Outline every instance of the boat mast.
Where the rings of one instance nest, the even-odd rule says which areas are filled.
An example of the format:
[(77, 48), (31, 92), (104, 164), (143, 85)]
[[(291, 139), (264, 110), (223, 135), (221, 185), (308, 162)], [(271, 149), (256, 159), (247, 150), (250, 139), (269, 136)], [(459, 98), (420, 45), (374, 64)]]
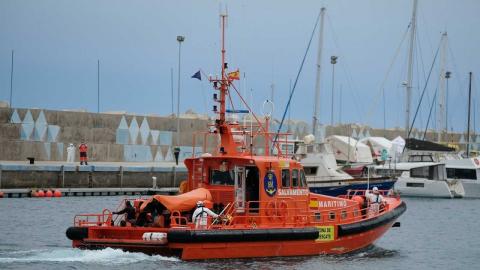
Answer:
[(317, 59), (316, 81), (315, 88), (315, 102), (313, 120), (312, 127), (313, 131), (313, 135), (317, 138), (317, 133), (318, 129), (317, 125), (319, 124), (320, 104), (320, 85), (321, 67), (321, 63), (323, 44), (324, 21), (324, 17), (326, 8), (323, 7), (322, 6), (320, 16), (321, 14), (321, 18), (319, 34), (319, 41)]
[(407, 76), (406, 93), (406, 109), (405, 130), (406, 138), (408, 138), (410, 125), (410, 120), (411, 94), (412, 88), (413, 66), (413, 57), (415, 40), (416, 24), (416, 16), (417, 6), (418, 0), (413, 0), (413, 8), (411, 21), (410, 26), (411, 27), (410, 32), (410, 45), (409, 49), (408, 68)]
[(469, 86), (468, 105), (468, 109), (467, 128), (467, 158), (469, 158), (470, 140), (470, 126), (471, 102), (471, 88), (472, 76), (472, 72), (470, 72), (469, 75)]
[(225, 52), (226, 54), (225, 45), (225, 26), (227, 14), (221, 14), (222, 32), (221, 41), (222, 45), (221, 54), (222, 54), (221, 59), (221, 70), (222, 70), (221, 74), (220, 95), (220, 101), (219, 99), (220, 105), (220, 122), (219, 124), (221, 125), (225, 123), (225, 116), (226, 108), (225, 106), (226, 94), (228, 87), (229, 83), (225, 73), (225, 65), (226, 67), (225, 58)]
[(437, 123), (437, 143), (441, 143), (441, 139), (444, 129), (446, 134), (445, 117), (445, 104), (446, 100), (445, 95), (445, 66), (446, 60), (447, 36), (447, 32), (443, 32), (441, 40), (442, 45), (440, 68), (440, 78), (439, 93), (438, 100)]

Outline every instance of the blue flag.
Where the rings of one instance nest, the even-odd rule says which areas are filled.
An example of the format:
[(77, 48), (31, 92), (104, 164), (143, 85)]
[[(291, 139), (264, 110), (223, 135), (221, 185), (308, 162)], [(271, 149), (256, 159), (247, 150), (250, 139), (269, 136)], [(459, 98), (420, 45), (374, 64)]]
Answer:
[(195, 78), (201, 81), (201, 74), (200, 70), (198, 71), (193, 75), (192, 74), (191, 78)]

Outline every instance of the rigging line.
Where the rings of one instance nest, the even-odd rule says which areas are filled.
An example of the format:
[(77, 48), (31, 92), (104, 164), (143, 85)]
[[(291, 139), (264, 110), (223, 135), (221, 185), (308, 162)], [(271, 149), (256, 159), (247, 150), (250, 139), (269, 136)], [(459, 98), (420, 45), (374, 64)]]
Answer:
[[(426, 82), (426, 78), (425, 67), (423, 59), (423, 53), (421, 49), (420, 42), (418, 36), (414, 39), (416, 40), (415, 45), (417, 49), (415, 50), (419, 53), (415, 54), (415, 57), (417, 57), (416, 65), (417, 69), (417, 74), (420, 73), (420, 67), (419, 69), (420, 62), (421, 62), (422, 66), (423, 74), (423, 78), (424, 82)], [(423, 120), (423, 113), (421, 109), (419, 112), (419, 118), (420, 126), (423, 126), (424, 121)], [(417, 81), (417, 89), (420, 89), (420, 75), (416, 77), (419, 78)], [(428, 90), (426, 93), (427, 97), (427, 100), (430, 100), (429, 94)], [(421, 61), (418, 62), (418, 58), (420, 58)], [(416, 92), (419, 94), (420, 94), (418, 91)]]
[(390, 73), (397, 58), (401, 50), (402, 45), (406, 38), (410, 28), (410, 25), (408, 25), (404, 34), (399, 45), (396, 50), (393, 58), (388, 68), (385, 76), (380, 86), (380, 89), (384, 89), (386, 82)]
[(438, 85), (437, 85), (434, 96), (432, 100), (432, 102), (430, 108), (429, 115), (427, 120), (427, 124), (426, 124), (422, 140), (425, 140), (427, 131), (428, 129), (429, 123), (431, 118), (432, 110), (434, 106), (438, 91)]
[(407, 135), (407, 138), (410, 137), (411, 132), (417, 116), (418, 114), (419, 109), (423, 99), (426, 89), (428, 85), (429, 80), (431, 76), (434, 65), (437, 58), (438, 54), (441, 44), (441, 40), (440, 39), (439, 45), (437, 49), (431, 66), (427, 79), (425, 83), (424, 89), (423, 89), (421, 97), (417, 106), (417, 108), (413, 119)]
[[(353, 90), (358, 89), (353, 81), (353, 79), (350, 72), (349, 71), (348, 62), (345, 60), (343, 60), (344, 65), (340, 65), (340, 67), (343, 71), (345, 73), (346, 77), (347, 84), (348, 84), (351, 91), (351, 93), (354, 99), (358, 101), (359, 99), (356, 94), (359, 91), (355, 91)], [(334, 43), (340, 54), (342, 55), (343, 59), (347, 59), (345, 54), (343, 54), (343, 51), (339, 45), (338, 39), (335, 31), (333, 27), (333, 24), (328, 14), (326, 14), (328, 25), (330, 28), (333, 38)], [(361, 107), (358, 106), (358, 103), (354, 102), (356, 106), (357, 112), (361, 115), (365, 115)]]
[[(267, 131), (260, 121), (257, 117), (255, 113), (251, 110), (251, 108), (245, 100), (241, 95), (240, 92), (235, 86), (232, 81), (232, 83), (230, 85), (235, 91), (239, 97), (242, 102), (251, 113), (251, 114), (256, 121), (259, 127), (259, 131), (260, 130), (265, 133), (267, 133)], [(278, 153), (282, 153), (279, 146), (277, 144), (276, 147), (278, 151)], [(274, 141), (270, 139), (271, 142), (274, 143)], [(253, 92), (253, 89), (250, 91)], [(271, 137), (269, 136), (268, 136), (269, 138)], [(252, 120), (251, 122), (253, 122)]]
[[(397, 58), (400, 53), (403, 43), (405, 40), (408, 34), (410, 28), (410, 24), (409, 24), (406, 29), (404, 33), (400, 43), (396, 50), (393, 58), (387, 70), (387, 72), (383, 80), (379, 89), (379, 95), (374, 95), (378, 98), (374, 99), (373, 106), (372, 105), (366, 115), (366, 119), (369, 119), (373, 114), (375, 109), (376, 109), (380, 99), (379, 97), (384, 97), (384, 88), (389, 75)], [(360, 129), (359, 134), (363, 132), (365, 128), (364, 124)], [(353, 103), (357, 104), (356, 102)], [(357, 100), (359, 99), (354, 99)]]
[(286, 115), (291, 103), (291, 100), (295, 91), (296, 86), (298, 82), (299, 77), (303, 68), (309, 49), (319, 21), (321, 12), (319, 12), (318, 16), (317, 16), (313, 30), (304, 55), (298, 72), (292, 89), (286, 106), (279, 126), (277, 131), (275, 135), (275, 140), (274, 138), (273, 144), (275, 145), (279, 134), (284, 122)]
[[(398, 75), (398, 80), (397, 78), (396, 82), (404, 82), (404, 79), (406, 76), (407, 67), (408, 57), (404, 56), (406, 57), (403, 57), (403, 61), (401, 64)], [(405, 86), (404, 86), (401, 84), (395, 83), (396, 87), (397, 100), (400, 100), (405, 97), (404, 96)], [(396, 125), (399, 126), (400, 120), (400, 114), (397, 113), (396, 116)], [(409, 26), (410, 28), (410, 23)]]
[(464, 88), (465, 85), (461, 82), (466, 83), (465, 79), (464, 81), (463, 81), (459, 79), (460, 77), (461, 78), (460, 74), (462, 74), (459, 70), (457, 64), (456, 66), (456, 62), (451, 46), (452, 41), (449, 40), (448, 44), (447, 45), (448, 48), (451, 56), (454, 69), (452, 70), (453, 72), (454, 77), (458, 78), (458, 79), (455, 80), (456, 81), (458, 85), (458, 89), (463, 99), (466, 99), (467, 97), (467, 96), (463, 94), (465, 93), (459, 90)]

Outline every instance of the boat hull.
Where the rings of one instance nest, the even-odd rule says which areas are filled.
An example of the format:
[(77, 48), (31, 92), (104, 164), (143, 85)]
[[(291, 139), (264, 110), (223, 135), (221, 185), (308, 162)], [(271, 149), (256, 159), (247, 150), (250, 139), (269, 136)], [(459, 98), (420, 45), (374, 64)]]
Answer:
[(446, 198), (459, 198), (464, 197), (465, 193), (462, 183), (459, 181), (452, 183), (446, 181), (436, 180), (432, 180), (420, 178), (400, 177), (396, 183), (395, 182), (394, 190), (398, 192), (403, 196), (416, 197), (423, 197)]
[(465, 198), (480, 198), (480, 184), (479, 180), (461, 180), (462, 183), (465, 191)]
[[(155, 230), (151, 228), (132, 228), (128, 229), (122, 228), (94, 227), (77, 230), (78, 226), (71, 230), (82, 231), (74, 236), (79, 239), (73, 240), (73, 247), (88, 249), (116, 248), (132, 252), (142, 252), (148, 254), (157, 254), (165, 256), (174, 256), (186, 260), (269, 257), (280, 256), (304, 256), (324, 254), (341, 254), (351, 252), (371, 245), (386, 232), (406, 209), (405, 203), (401, 203), (394, 209), (374, 218), (364, 220), (360, 222), (334, 226), (333, 238), (326, 240), (322, 239), (319, 227), (297, 228), (283, 228), (232, 230), (195, 230), (173, 229), (168, 231), (168, 243), (160, 243), (153, 241), (136, 240), (143, 232)], [(118, 236), (129, 236), (121, 239), (100, 238), (105, 233)]]
[(392, 189), (397, 179), (384, 179), (379, 181), (370, 181), (369, 185), (367, 182), (355, 183), (340, 181), (336, 182), (336, 186), (332, 183), (328, 184), (319, 184), (309, 183), (309, 187), (310, 191), (314, 193), (336, 197), (340, 195), (344, 195), (348, 193), (349, 190), (366, 190), (371, 188), (375, 186), (380, 190), (388, 190)]

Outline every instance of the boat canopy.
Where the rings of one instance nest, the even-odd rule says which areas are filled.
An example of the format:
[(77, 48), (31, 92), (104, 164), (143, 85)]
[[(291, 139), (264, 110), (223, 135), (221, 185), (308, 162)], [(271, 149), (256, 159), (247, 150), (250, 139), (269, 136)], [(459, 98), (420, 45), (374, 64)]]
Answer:
[(140, 209), (142, 211), (148, 205), (152, 202), (156, 201), (162, 204), (167, 209), (171, 212), (176, 210), (181, 212), (185, 211), (189, 211), (196, 207), (196, 202), (206, 200), (212, 201), (212, 197), (209, 190), (202, 188), (198, 188), (186, 193), (174, 196), (168, 195), (155, 195), (150, 198), (147, 202), (143, 203)]
[(372, 153), (374, 153), (377, 157), (382, 155), (382, 151), (385, 150), (387, 151), (387, 155), (389, 156), (396, 150), (392, 150), (393, 146), (393, 143), (389, 140), (383, 137), (367, 137), (360, 140), (359, 141), (371, 147)]
[(334, 135), (327, 137), (326, 141), (330, 144), (334, 152), (335, 156), (338, 161), (350, 162), (359, 163), (372, 163), (373, 161), (372, 155), (369, 147), (353, 138), (346, 137), (346, 136)]
[(449, 147), (443, 145), (428, 141), (420, 140), (412, 138), (408, 138), (406, 141), (406, 148), (410, 150), (423, 151), (427, 151), (448, 152), (452, 152), (456, 149)]

